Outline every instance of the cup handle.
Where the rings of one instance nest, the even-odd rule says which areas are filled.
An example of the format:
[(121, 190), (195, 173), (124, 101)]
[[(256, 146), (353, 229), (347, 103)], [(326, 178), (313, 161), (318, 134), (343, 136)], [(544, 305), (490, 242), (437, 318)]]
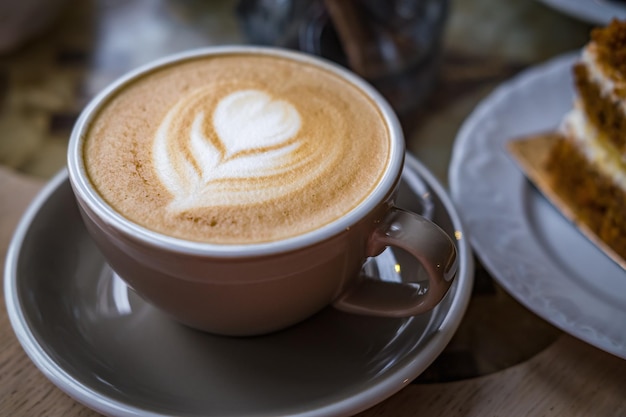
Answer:
[(372, 233), (367, 244), (367, 256), (378, 256), (387, 246), (394, 246), (402, 249), (417, 259), (428, 274), (428, 288), (426, 292), (410, 284), (386, 282), (367, 277), (361, 278), (333, 302), (335, 308), (346, 312), (387, 317), (407, 317), (427, 312), (434, 308), (444, 297), (451, 285), (458, 268), (457, 253), (455, 244), (448, 234), (435, 224), (421, 216), (398, 208), (392, 207), (385, 218)]

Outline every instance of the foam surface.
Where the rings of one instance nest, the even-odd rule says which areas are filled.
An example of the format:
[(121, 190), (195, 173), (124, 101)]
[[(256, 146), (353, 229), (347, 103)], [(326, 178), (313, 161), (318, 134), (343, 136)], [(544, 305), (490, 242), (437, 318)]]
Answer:
[(227, 55), (192, 60), (163, 68), (141, 77), (107, 102), (88, 131), (85, 140), (85, 161), (91, 180), (104, 199), (123, 215), (146, 227), (172, 236), (215, 243), (255, 243), (285, 238), (309, 231), (331, 222), (357, 206), (377, 184), (388, 162), (389, 133), (375, 104), (359, 90), (330, 72), (285, 59), (262, 56)]

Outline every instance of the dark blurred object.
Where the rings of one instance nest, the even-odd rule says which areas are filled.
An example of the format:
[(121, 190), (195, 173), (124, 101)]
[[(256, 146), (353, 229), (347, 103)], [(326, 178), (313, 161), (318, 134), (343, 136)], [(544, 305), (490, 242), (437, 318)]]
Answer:
[(8, 53), (18, 48), (31, 38), (40, 34), (57, 18), (61, 10), (65, 4), (67, 0), (0, 0), (0, 54), (4, 53)]
[(279, 46), (303, 51), (330, 59), (353, 70), (371, 83), (387, 98), (398, 114), (405, 116), (420, 106), (436, 84), (441, 48), (441, 41), (448, 13), (449, 0), (239, 0), (237, 10), (244, 32), (252, 43)]

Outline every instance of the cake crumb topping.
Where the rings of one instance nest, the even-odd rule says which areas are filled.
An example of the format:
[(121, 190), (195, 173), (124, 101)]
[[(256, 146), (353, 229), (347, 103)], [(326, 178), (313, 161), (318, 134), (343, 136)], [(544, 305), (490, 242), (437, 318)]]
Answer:
[(606, 27), (593, 29), (591, 33), (591, 39), (595, 44), (597, 53), (597, 57), (600, 62), (613, 69), (614, 72), (622, 78), (626, 78), (626, 21), (621, 21), (617, 19), (613, 19)]

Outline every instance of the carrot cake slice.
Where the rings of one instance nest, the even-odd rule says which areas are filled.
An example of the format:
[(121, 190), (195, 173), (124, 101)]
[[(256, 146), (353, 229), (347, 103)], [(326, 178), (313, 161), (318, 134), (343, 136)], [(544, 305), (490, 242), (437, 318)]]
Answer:
[(593, 30), (588, 44), (584, 47), (580, 58), (574, 66), (575, 96), (573, 107), (563, 120), (561, 126), (562, 138), (556, 142), (549, 154), (547, 166), (553, 186), (574, 209), (579, 220), (583, 222), (620, 256), (626, 259), (626, 21), (613, 20), (608, 26)]

